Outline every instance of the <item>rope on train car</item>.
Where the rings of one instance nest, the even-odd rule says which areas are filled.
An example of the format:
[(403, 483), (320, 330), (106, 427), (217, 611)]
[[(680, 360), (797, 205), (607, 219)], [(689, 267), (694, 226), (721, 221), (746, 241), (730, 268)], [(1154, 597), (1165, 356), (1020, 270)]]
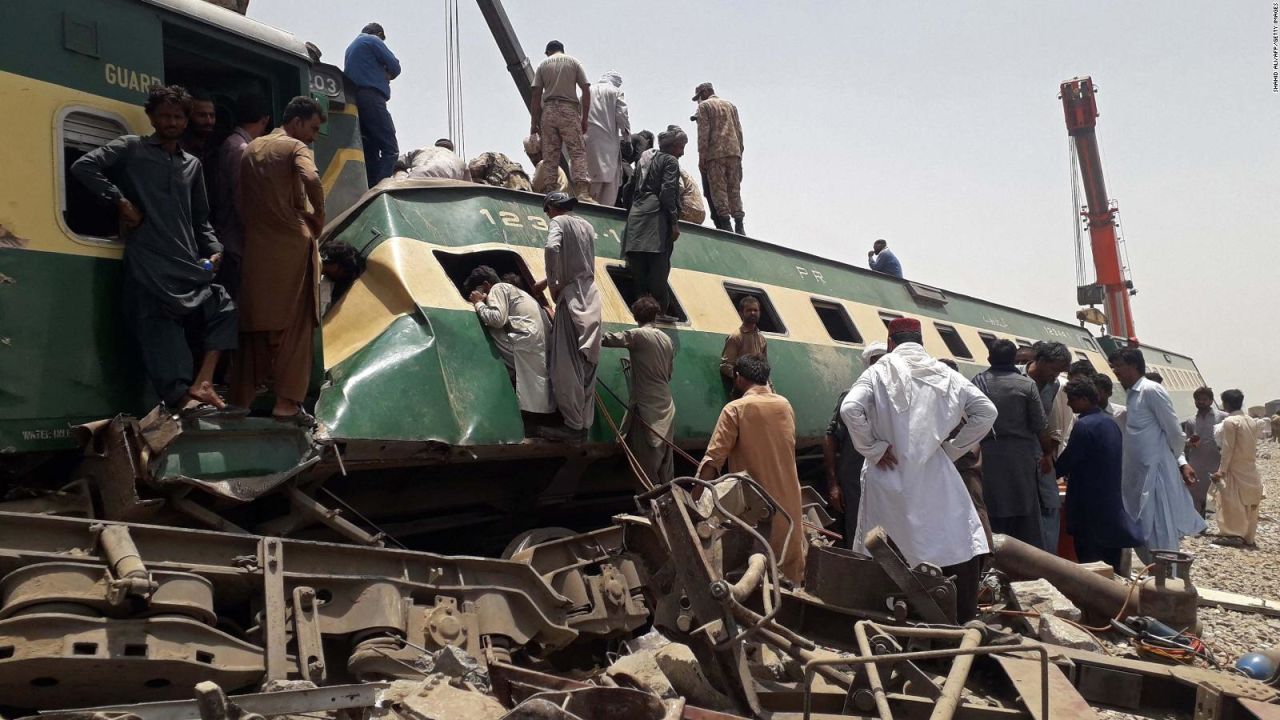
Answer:
[[(683, 449), (670, 440), (666, 438), (664, 434), (658, 432), (646, 421), (636, 413), (632, 413), (633, 418), (639, 421), (643, 426), (656, 436), (660, 438), (665, 444), (672, 448), (673, 452), (690, 463), (696, 468), (700, 463)], [(617, 402), (624, 407), (628, 407), (628, 403), (621, 398), (616, 392), (605, 383), (597, 379), (597, 384), (605, 389), (613, 398)]]
[(626, 456), (631, 470), (646, 491), (653, 490), (655, 486), (644, 471), (631, 449), (627, 446), (624, 436), (608, 411), (599, 392), (594, 392), (593, 395), (599, 411), (603, 414), (614, 433), (616, 441)]

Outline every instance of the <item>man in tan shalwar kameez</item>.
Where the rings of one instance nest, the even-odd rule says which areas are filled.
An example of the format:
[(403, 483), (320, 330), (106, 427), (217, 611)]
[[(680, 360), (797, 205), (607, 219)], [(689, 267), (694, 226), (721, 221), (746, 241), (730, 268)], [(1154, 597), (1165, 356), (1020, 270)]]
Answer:
[(674, 476), (673, 451), (675, 407), (670, 386), (674, 368), (674, 346), (669, 336), (653, 325), (661, 310), (659, 303), (650, 296), (644, 295), (630, 306), (639, 327), (604, 334), (601, 346), (612, 348), (627, 348), (629, 352), (630, 403), (624, 432), (626, 445), (649, 481), (654, 484), (669, 483)]
[(767, 536), (785, 577), (798, 584), (803, 582), (807, 544), (802, 523), (801, 491), (795, 457), (795, 416), (790, 403), (768, 386), (770, 370), (768, 361), (761, 356), (745, 355), (736, 360), (734, 386), (741, 397), (728, 403), (721, 413), (698, 471), (698, 477), (707, 481), (716, 478), (727, 459), (729, 472), (745, 472), (758, 482), (793, 520), (789, 536), (787, 520), (779, 515), (768, 519)]
[(248, 406), (260, 385), (272, 383), (276, 400), (272, 415), (278, 419), (307, 423), (311, 419), (302, 407), (311, 375), (314, 334), (319, 322), (319, 258), (316, 239), (324, 224), (324, 192), (309, 145), (315, 138), (326, 117), (318, 104), (310, 98), (296, 97), (286, 106), (282, 127), (249, 143), (242, 158), (239, 205), (245, 228), (243, 276), (240, 299), (240, 350), (233, 369), (232, 396), (235, 403)]
[(1262, 498), (1262, 486), (1256, 463), (1257, 440), (1261, 433), (1263, 421), (1248, 417), (1243, 412), (1243, 393), (1238, 390), (1226, 390), (1221, 395), (1222, 406), (1230, 415), (1222, 422), (1220, 444), (1221, 460), (1217, 471), (1210, 477), (1221, 484), (1218, 500), (1217, 526), (1222, 539), (1215, 540), (1215, 544), (1236, 544), (1255, 545), (1260, 503)]

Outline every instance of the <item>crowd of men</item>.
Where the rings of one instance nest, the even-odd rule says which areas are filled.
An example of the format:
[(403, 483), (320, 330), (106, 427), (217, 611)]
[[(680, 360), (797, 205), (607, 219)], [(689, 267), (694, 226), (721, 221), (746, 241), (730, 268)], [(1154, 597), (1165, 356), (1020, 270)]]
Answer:
[[(846, 533), (850, 546), (858, 550), (869, 528), (883, 527), (910, 563), (930, 562), (955, 575), (962, 594), (978, 572), (972, 562), (990, 552), (990, 532), (1002, 533), (1052, 553), (1059, 553), (1059, 521), (1063, 515), (1079, 562), (1103, 561), (1125, 574), (1130, 548), (1147, 564), (1156, 549), (1178, 549), (1181, 538), (1205, 532), (1205, 498), (1211, 485), (1217, 488), (1217, 544), (1254, 546), (1262, 488), (1256, 465), (1256, 445), (1269, 422), (1246, 417), (1240, 390), (1222, 392), (1220, 412), (1208, 387), (1195, 391), (1197, 415), (1180, 423), (1170, 398), (1137, 348), (1123, 348), (1108, 360), (1126, 394), (1124, 407), (1111, 403), (1112, 381), (1083, 359), (1072, 364), (1067, 348), (1057, 342), (1037, 342), (1026, 362), (1019, 365), (1017, 345), (1004, 339), (990, 343), (989, 368), (968, 380), (929, 357), (922, 349), (917, 321), (902, 318), (891, 323), (888, 347), (868, 346), (863, 356), (868, 368), (851, 389), (839, 397), (824, 452), (829, 502), (847, 515)], [(980, 478), (978, 494), (963, 475), (975, 469)], [(1065, 503), (1059, 503), (1060, 485), (1065, 485)]]
[[(272, 115), (264, 98), (249, 93), (236, 100), (235, 128), (224, 138), (214, 138), (214, 105), (203, 92), (189, 93), (182, 86), (151, 87), (144, 109), (155, 131), (148, 136), (125, 135), (77, 159), (70, 174), (117, 211), (125, 245), (123, 307), (139, 346), (145, 374), (166, 410), (189, 417), (245, 412), (258, 394), (269, 387), (274, 393), (273, 418), (307, 425), (314, 421), (303, 407), (312, 371), (312, 340), (319, 321), (321, 276), (348, 285), (359, 271), (360, 259), (349, 247), (335, 246), (322, 265), (316, 242), (325, 221), (324, 194), (310, 146), (325, 120), (325, 111), (310, 97), (296, 97), (285, 106), (278, 128), (267, 134)], [(214, 390), (215, 375), (229, 382), (232, 406)]]
[[(562, 41), (550, 41), (534, 74), (530, 110), (530, 130), (522, 145), (535, 170), (531, 173), (502, 153), (486, 152), (466, 163), (455, 154), (453, 144), (445, 138), (431, 147), (400, 153), (393, 122), (385, 104), (390, 100), (390, 84), (401, 72), (400, 62), (387, 45), (385, 31), (379, 23), (369, 23), (346, 50), (343, 69), (355, 85), (368, 182), (371, 187), (386, 178), (452, 178), (544, 193), (558, 191), (575, 196), (579, 201), (630, 209), (637, 199), (651, 199), (641, 213), (648, 218), (658, 214), (659, 206), (652, 198), (662, 194), (661, 203), (663, 242), (675, 242), (674, 219), (702, 224), (708, 212), (704, 194), (710, 197), (710, 215), (717, 228), (744, 234), (744, 212), (741, 196), (743, 133), (736, 105), (716, 95), (712, 83), (700, 83), (695, 92), (699, 169), (705, 194), (677, 164), (654, 174), (645, 172), (654, 151), (655, 135), (646, 129), (634, 134), (619, 72), (609, 71), (591, 83), (581, 61), (566, 53)], [(562, 153), (568, 157), (568, 174), (561, 167)], [(667, 131), (679, 131), (674, 124)]]

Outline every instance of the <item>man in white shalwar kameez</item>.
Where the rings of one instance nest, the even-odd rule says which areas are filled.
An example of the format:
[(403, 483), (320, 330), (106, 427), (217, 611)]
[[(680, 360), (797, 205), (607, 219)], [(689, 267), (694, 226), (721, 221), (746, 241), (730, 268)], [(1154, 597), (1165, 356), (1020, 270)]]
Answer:
[[(857, 532), (851, 548), (864, 553), (866, 533), (877, 526), (883, 528), (911, 567), (926, 561), (956, 576), (957, 608), (961, 623), (974, 615), (979, 570), (973, 559), (990, 551), (978, 513), (953, 461), (977, 446), (991, 428), (998, 414), (994, 405), (975, 385), (924, 352), (919, 320), (902, 318), (890, 322), (889, 354), (862, 374), (842, 402), (841, 414), (856, 449), (866, 458)], [(963, 419), (964, 423), (952, 441), (947, 439)]]
[(493, 338), (500, 354), (514, 381), (517, 401), (521, 412), (542, 415), (554, 412), (555, 404), (552, 395), (547, 360), (547, 342), (548, 328), (544, 314), (534, 298), (524, 291), (500, 280), (495, 270), (488, 266), (480, 266), (473, 271), (464, 283), (464, 289), (475, 309), (478, 317)]
[(548, 287), (555, 305), (549, 361), (553, 395), (569, 431), (565, 440), (584, 441), (594, 419), (595, 383), (602, 338), (601, 297), (595, 283), (594, 229), (588, 221), (571, 213), (577, 201), (566, 193), (553, 191), (546, 196), (543, 208), (550, 220), (544, 256), (547, 277), (535, 286), (535, 294)]
[(1178, 550), (1181, 537), (1201, 533), (1207, 526), (1195, 508), (1189, 487), (1195, 483), (1195, 471), (1180, 458), (1186, 441), (1170, 397), (1161, 385), (1146, 378), (1146, 364), (1140, 349), (1127, 347), (1113, 354), (1109, 360), (1113, 373), (1127, 391), (1124, 424), (1122, 493), (1126, 511), (1137, 521), (1148, 544), (1135, 550), (1144, 563), (1151, 563), (1151, 549)]
[(591, 87), (587, 133), (585, 138), (590, 195), (599, 204), (614, 206), (617, 201), (622, 175), (620, 151), (620, 140), (631, 137), (628, 110), (621, 87), (622, 78), (616, 71), (609, 71)]

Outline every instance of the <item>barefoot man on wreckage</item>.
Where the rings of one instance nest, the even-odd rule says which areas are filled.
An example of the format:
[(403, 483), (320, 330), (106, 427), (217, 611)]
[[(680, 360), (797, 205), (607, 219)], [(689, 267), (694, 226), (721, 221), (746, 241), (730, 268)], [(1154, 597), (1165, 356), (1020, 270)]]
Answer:
[[(146, 136), (124, 135), (81, 157), (71, 166), (71, 174), (94, 194), (118, 209), (124, 246), (123, 309), (141, 349), (144, 372), (166, 409), (188, 416), (210, 415), (226, 407), (214, 389), (212, 380), (221, 352), (237, 348), (237, 310), (226, 290), (213, 281), (224, 251), (209, 222), (210, 211), (200, 162), (180, 148), (192, 99), (182, 86), (153, 86), (144, 107), (155, 133)], [(187, 328), (198, 331), (197, 344), (202, 355), (197, 373), (186, 335)]]

